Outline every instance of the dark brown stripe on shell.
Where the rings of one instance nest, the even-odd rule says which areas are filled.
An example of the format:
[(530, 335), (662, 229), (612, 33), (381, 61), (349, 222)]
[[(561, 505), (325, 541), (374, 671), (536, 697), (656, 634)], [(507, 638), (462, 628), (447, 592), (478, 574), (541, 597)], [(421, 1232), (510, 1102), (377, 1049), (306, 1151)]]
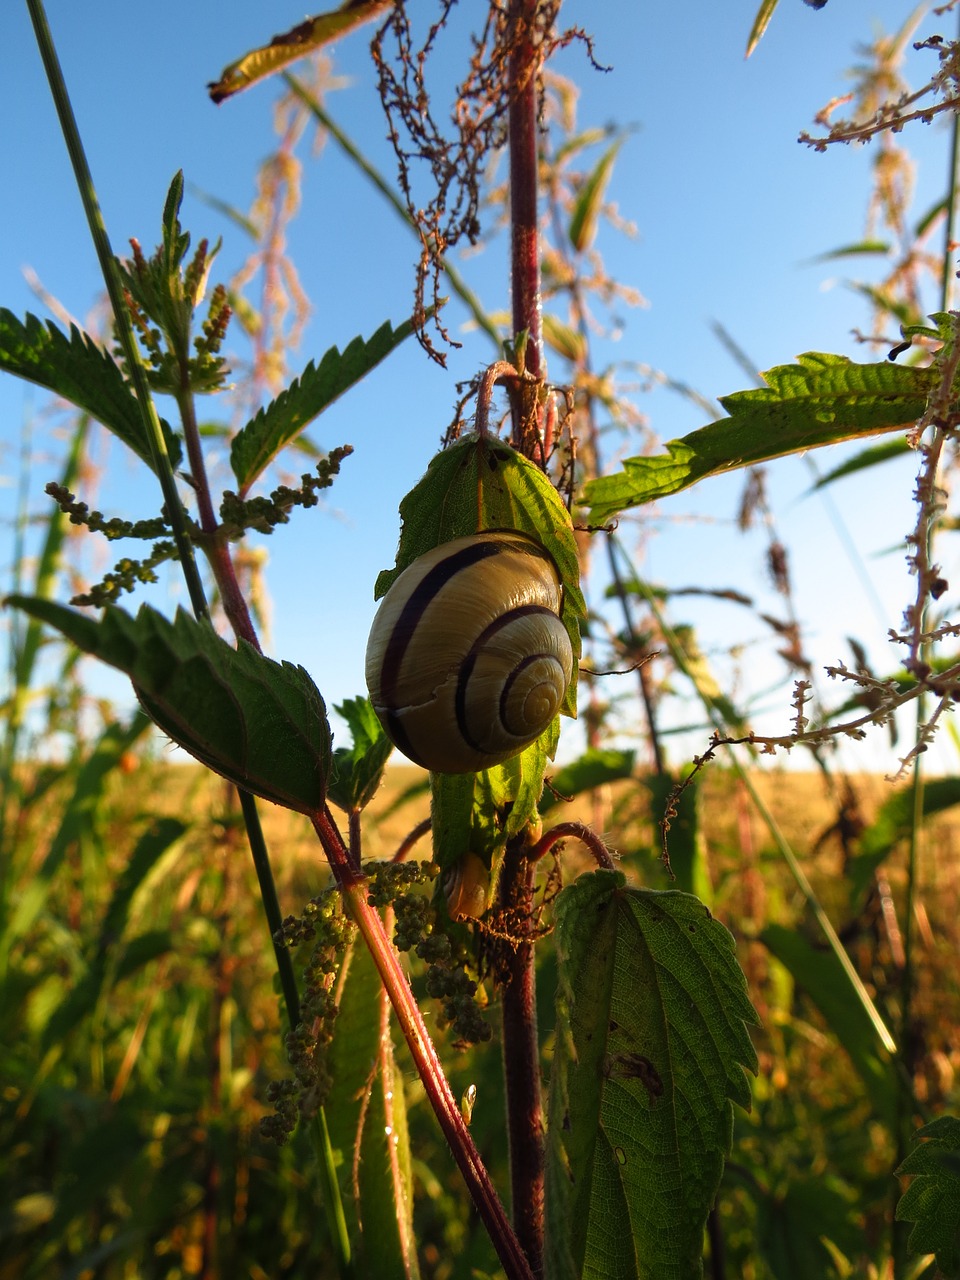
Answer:
[(465, 568), (498, 554), (506, 549), (493, 540), (484, 540), (466, 547), (442, 560), (427, 573), (410, 595), (397, 619), (385, 648), (381, 665), (381, 698), (387, 705), (391, 704), (407, 649), (429, 604), (445, 585)]
[[(488, 640), (501, 629), (520, 617), (541, 614), (556, 618), (552, 610), (540, 605), (522, 605), (502, 615), (487, 626), (474, 642), (460, 667), (455, 698), (455, 710), (457, 726), (464, 740), (477, 752), (488, 752), (491, 748), (476, 741), (468, 730), (466, 714), (467, 687), (480, 651)], [(551, 655), (539, 653), (521, 659), (520, 668), (535, 659)]]

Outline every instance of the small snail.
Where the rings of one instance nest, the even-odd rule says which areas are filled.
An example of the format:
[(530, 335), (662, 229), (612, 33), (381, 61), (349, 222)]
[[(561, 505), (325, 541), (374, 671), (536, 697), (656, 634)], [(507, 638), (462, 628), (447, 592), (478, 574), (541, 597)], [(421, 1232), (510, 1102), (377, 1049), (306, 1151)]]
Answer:
[(462, 773), (482, 770), (517, 755), (546, 729), (557, 714), (572, 675), (573, 657), (569, 637), (560, 617), (563, 595), (556, 567), (543, 547), (521, 534), (503, 531), (482, 533), (448, 542), (420, 557), (397, 577), (375, 615), (366, 652), (366, 678), (371, 701), (389, 737), (410, 759), (437, 773)]
[(456, 864), (448, 868), (442, 877), (441, 886), (447, 905), (448, 912), (452, 920), (478, 919), (487, 909), (491, 878), (489, 868), (478, 855), (468, 850)]

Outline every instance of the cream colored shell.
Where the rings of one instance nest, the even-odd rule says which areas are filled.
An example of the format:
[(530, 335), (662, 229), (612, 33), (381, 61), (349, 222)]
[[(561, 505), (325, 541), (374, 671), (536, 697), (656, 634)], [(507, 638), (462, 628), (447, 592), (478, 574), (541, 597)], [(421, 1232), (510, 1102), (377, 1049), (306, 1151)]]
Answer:
[(562, 590), (554, 563), (541, 546), (519, 533), (489, 532), (445, 543), (417, 560), (396, 578), (375, 616), (366, 652), (366, 678), (371, 701), (389, 736), (405, 755), (432, 771), (452, 773), (477, 771), (515, 756), (540, 735), (557, 714), (572, 675), (573, 657), (569, 638), (561, 620)]

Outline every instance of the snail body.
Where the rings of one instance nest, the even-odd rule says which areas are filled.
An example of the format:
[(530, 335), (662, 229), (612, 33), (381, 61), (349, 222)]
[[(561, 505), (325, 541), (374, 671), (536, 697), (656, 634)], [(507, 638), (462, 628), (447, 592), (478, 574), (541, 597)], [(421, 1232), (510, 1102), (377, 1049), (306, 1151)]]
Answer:
[(516, 756), (548, 727), (558, 712), (572, 676), (573, 656), (569, 637), (561, 619), (563, 591), (555, 565), (542, 546), (519, 533), (491, 531), (445, 543), (417, 559), (399, 575), (384, 598), (374, 619), (366, 652), (366, 676), (371, 702), (389, 737), (406, 756), (434, 772), (457, 773), (478, 771)]

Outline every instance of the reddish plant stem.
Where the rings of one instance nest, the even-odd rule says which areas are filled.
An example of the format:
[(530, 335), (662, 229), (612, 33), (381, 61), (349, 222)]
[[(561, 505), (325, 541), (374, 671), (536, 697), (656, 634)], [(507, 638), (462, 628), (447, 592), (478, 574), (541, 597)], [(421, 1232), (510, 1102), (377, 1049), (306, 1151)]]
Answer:
[(452, 1092), (401, 964), (377, 911), (368, 904), (365, 877), (352, 864), (342, 840), (327, 811), (322, 811), (313, 816), (313, 825), (322, 844), (345, 903), (345, 907), (355, 921), (370, 952), (390, 1000), (428, 1098), (477, 1209), (493, 1243), (509, 1280), (533, 1280), (531, 1269), (478, 1152)]
[(238, 581), (229, 548), (218, 536), (219, 524), (213, 506), (197, 422), (193, 395), (189, 387), (188, 372), (184, 369), (182, 390), (177, 399), (201, 529), (204, 536), (200, 545), (209, 563), (219, 590), (224, 610), (236, 636), (254, 645), (258, 651), (262, 651), (247, 605)]
[(555, 844), (566, 838), (575, 838), (585, 844), (601, 867), (608, 870), (615, 870), (615, 865), (612, 855), (603, 841), (591, 828), (577, 821), (569, 821), (557, 825), (545, 833), (529, 852), (530, 862), (535, 862), (547, 853)]
[(513, 0), (510, 17), (513, 39), (509, 69), (511, 100), (509, 115), (511, 241), (512, 245), (512, 311), (514, 336), (526, 330), (528, 334), (525, 369), (536, 378), (543, 378), (546, 372), (542, 344), (540, 260), (537, 189), (538, 164), (537, 111), (537, 76), (541, 57), (536, 25), (538, 0)]
[[(516, 911), (517, 947), (505, 957), (507, 964), (502, 997), (502, 1033), (514, 1227), (535, 1275), (543, 1271), (544, 1191), (543, 1121), (535, 990), (533, 900), (535, 864), (529, 861), (522, 843), (508, 844), (500, 882), (501, 902)], [(510, 0), (509, 117), (512, 316), (514, 338), (526, 330), (524, 372), (541, 382), (547, 377), (542, 341), (540, 246), (538, 215), (538, 75), (541, 63), (543, 34), (538, 25), (538, 0)], [(514, 401), (512, 444), (533, 459), (545, 457), (543, 435)]]
[(544, 1207), (544, 1141), (534, 959), (533, 920), (535, 864), (528, 860), (522, 838), (509, 842), (500, 879), (501, 902), (515, 921), (514, 951), (510, 963), (510, 976), (503, 988), (501, 1002), (503, 1056), (514, 1228), (535, 1277), (543, 1275)]

